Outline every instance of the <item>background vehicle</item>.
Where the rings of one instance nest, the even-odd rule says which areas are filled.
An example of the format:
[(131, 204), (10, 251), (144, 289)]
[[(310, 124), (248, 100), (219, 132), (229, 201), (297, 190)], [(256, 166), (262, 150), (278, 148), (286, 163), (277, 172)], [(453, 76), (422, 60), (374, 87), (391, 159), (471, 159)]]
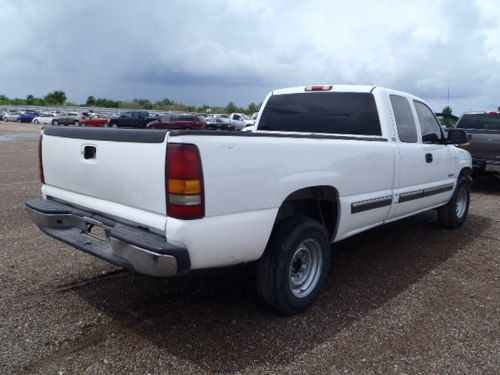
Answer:
[(15, 110), (11, 110), (3, 114), (3, 121), (17, 121), (19, 117), (19, 116), (23, 114), (23, 112)]
[(81, 118), (78, 113), (74, 112), (67, 112), (59, 115), (55, 117), (52, 121), (52, 125), (63, 125), (67, 126), (68, 125), (72, 125), (79, 126), (81, 121)]
[(229, 118), (230, 121), (236, 130), (241, 130), (247, 126), (254, 125), (255, 121), (250, 119), (249, 117), (244, 114), (240, 113), (232, 113)]
[(229, 122), (230, 120), (230, 115), (226, 114), (213, 114), (213, 118), (216, 119), (218, 118), (224, 121), (225, 121)]
[(17, 121), (23, 123), (31, 123), (35, 117), (36, 117), (40, 114), (37, 112), (30, 112), (32, 111), (21, 114), (18, 118)]
[(98, 114), (94, 114), (86, 118), (82, 119), (81, 123), (85, 126), (92, 127), (101, 127), (108, 126), (110, 120), (107, 116)]
[[(317, 298), (328, 274), (331, 244), (376, 226), (431, 209), (437, 208), (440, 224), (455, 229), (466, 221), (469, 204), (471, 158), (468, 152), (454, 146), (467, 142), (467, 134), (462, 130), (452, 128), (446, 138), (433, 112), (421, 99), (405, 93), (371, 86), (333, 86), (329, 85), (275, 90), (266, 97), (255, 133), (127, 130), (46, 127), (42, 136), (40, 158), (43, 198), (27, 201), (28, 210), (35, 223), (47, 234), (121, 267), (156, 276), (182, 275), (191, 270), (226, 266), (257, 261), (257, 285), (261, 297), (278, 311), (287, 314), (302, 312)], [(100, 240), (87, 235), (99, 227), (107, 234)]]
[(206, 124), (206, 129), (215, 130), (235, 130), (234, 125), (230, 123), (228, 119), (218, 118), (209, 118)]
[(36, 124), (51, 124), (53, 120), (56, 116), (54, 113), (43, 113), (38, 116), (34, 118), (33, 118), (32, 122)]
[(188, 130), (191, 129), (195, 130), (204, 129), (206, 124), (200, 116), (189, 114), (165, 114), (160, 116), (155, 120), (148, 123), (147, 126), (148, 128), (157, 129), (184, 129)]
[(489, 112), (472, 112), (463, 114), (458, 121), (455, 128), (466, 130), (469, 135), (469, 145), (465, 148), (472, 154), (472, 161), (475, 173), (481, 174), (488, 173), (500, 174), (500, 112), (493, 111)]
[(145, 128), (149, 122), (156, 120), (154, 117), (150, 116), (149, 112), (145, 111), (128, 111), (121, 114), (120, 116), (111, 118), (109, 122), (109, 127), (118, 127)]

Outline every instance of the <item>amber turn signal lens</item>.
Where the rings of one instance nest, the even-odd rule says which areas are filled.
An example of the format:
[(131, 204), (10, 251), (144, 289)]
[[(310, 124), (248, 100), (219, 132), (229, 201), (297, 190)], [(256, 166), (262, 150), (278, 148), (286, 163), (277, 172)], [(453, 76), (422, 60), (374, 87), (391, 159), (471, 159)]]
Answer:
[(201, 185), (199, 180), (192, 180), (172, 179), (168, 180), (169, 189), (169, 193), (185, 195), (201, 194)]

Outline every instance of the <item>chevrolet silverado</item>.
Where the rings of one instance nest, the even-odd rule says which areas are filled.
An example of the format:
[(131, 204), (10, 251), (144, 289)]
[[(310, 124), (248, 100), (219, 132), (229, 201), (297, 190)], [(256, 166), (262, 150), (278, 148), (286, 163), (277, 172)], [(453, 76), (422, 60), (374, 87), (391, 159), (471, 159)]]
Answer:
[(373, 227), (436, 208), (441, 225), (456, 229), (466, 220), (470, 194), (471, 155), (454, 145), (468, 142), (464, 130), (452, 129), (446, 137), (434, 114), (424, 101), (410, 94), (378, 87), (349, 85), (279, 88), (268, 95), (257, 117), (256, 132), (222, 132), (212, 131), (45, 127), (40, 139), (39, 160), (43, 197), (30, 199), (26, 206), (32, 219), (44, 233), (95, 256), (132, 271), (157, 276), (181, 275), (193, 270), (228, 266), (256, 261), (257, 288), (262, 299), (281, 313), (292, 314), (306, 310), (317, 298), (327, 277), (334, 243)]

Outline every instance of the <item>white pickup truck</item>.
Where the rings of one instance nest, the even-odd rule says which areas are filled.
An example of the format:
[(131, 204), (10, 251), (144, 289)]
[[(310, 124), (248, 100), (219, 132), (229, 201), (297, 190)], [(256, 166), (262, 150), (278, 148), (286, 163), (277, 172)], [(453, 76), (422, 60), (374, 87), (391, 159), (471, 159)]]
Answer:
[(232, 113), (229, 117), (230, 124), (231, 122), (236, 130), (241, 130), (248, 126), (250, 126), (254, 125), (255, 121), (251, 119), (247, 116), (245, 114), (239, 113)]
[(40, 140), (40, 172), (43, 198), (29, 199), (27, 206), (31, 218), (44, 233), (116, 265), (136, 272), (157, 276), (182, 275), (191, 270), (221, 267), (256, 261), (258, 291), (263, 299), (280, 312), (287, 314), (302, 312), (315, 301), (328, 274), (331, 244), (376, 226), (427, 210), (437, 209), (440, 223), (455, 229), (465, 221), (469, 207), (471, 162), (470, 153), (454, 146), (468, 142), (464, 130), (451, 130), (446, 138), (433, 113), (421, 99), (408, 94), (379, 87), (341, 85), (299, 87), (276, 90), (268, 95), (259, 113), (256, 132), (186, 131), (45, 127)]

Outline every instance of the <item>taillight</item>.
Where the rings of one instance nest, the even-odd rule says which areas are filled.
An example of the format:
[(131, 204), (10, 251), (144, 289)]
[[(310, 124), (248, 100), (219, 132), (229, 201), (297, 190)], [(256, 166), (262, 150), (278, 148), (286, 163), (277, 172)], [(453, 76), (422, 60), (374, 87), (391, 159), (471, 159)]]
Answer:
[(200, 155), (197, 146), (190, 144), (169, 144), (167, 154), (167, 169), (166, 173), (167, 181), (167, 210), (168, 216), (181, 219), (198, 219), (204, 217), (205, 212), (204, 197), (203, 175)]
[(39, 140), (38, 154), (38, 158), (39, 170), (40, 180), (42, 184), (45, 184), (44, 173), (43, 169), (42, 150), (42, 146), (43, 134), (41, 134)]
[(321, 86), (322, 85), (318, 86), (309, 86), (305, 88), (305, 91), (327, 91), (332, 90), (333, 86), (331, 85), (325, 85)]

